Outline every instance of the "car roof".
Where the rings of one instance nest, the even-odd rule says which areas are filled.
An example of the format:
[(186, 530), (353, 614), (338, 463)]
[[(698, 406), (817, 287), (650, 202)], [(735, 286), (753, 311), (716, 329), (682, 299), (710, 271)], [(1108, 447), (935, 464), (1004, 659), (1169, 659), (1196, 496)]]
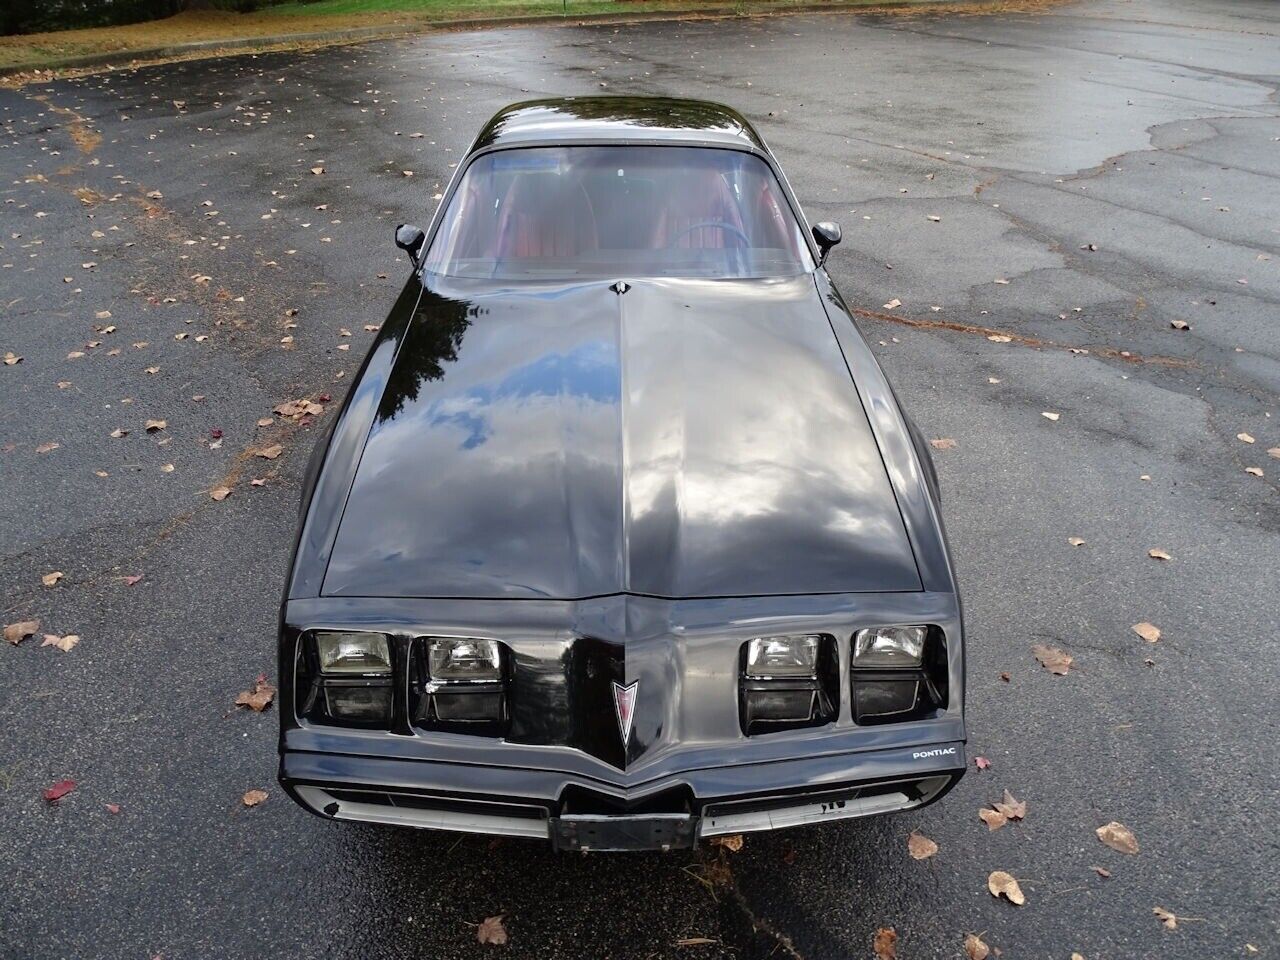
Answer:
[(472, 152), (503, 147), (593, 142), (674, 143), (708, 146), (724, 146), (769, 153), (761, 137), (741, 114), (727, 106), (706, 101), (655, 97), (621, 96), (597, 96), (541, 99), (514, 104), (499, 111), (484, 127), (473, 145)]

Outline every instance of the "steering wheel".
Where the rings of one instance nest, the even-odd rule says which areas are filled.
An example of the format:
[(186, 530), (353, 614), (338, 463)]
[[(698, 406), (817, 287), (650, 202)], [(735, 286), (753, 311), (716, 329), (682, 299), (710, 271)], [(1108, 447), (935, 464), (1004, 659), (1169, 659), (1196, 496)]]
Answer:
[(686, 236), (697, 230), (708, 228), (718, 229), (736, 236), (740, 242), (737, 246), (744, 247), (751, 247), (750, 238), (739, 228), (725, 221), (706, 221), (694, 224), (680, 231), (673, 236), (666, 245), (668, 249), (676, 246), (678, 242)]

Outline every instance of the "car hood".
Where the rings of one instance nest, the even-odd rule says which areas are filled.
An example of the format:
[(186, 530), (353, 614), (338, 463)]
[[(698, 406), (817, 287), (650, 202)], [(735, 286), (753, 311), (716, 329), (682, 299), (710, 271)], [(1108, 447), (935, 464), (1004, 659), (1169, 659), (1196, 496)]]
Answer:
[(621, 593), (678, 598), (921, 590), (921, 580), (882, 458), (811, 276), (775, 280), (644, 280), (621, 285), (598, 282), (500, 289), (491, 282), (428, 280), (385, 388), (354, 478), (325, 575), (324, 595), (358, 596), (580, 599)]

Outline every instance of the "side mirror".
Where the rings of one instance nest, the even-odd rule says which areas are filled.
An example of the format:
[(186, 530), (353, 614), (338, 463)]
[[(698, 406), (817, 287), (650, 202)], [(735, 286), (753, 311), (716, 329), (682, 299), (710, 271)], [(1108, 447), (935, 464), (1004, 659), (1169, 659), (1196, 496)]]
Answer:
[(821, 256), (819, 262), (820, 266), (824, 264), (830, 249), (841, 242), (842, 234), (840, 226), (836, 222), (824, 221), (814, 225), (812, 229), (813, 236), (821, 251)]
[(396, 227), (395, 240), (397, 246), (408, 253), (415, 267), (419, 266), (419, 254), (425, 241), (425, 234), (419, 227), (409, 224), (403, 224)]

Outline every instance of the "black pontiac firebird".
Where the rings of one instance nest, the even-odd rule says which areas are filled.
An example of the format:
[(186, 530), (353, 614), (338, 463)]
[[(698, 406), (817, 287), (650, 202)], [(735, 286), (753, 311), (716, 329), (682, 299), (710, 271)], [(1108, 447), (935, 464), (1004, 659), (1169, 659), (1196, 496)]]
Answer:
[(397, 229), (415, 268), (312, 461), (280, 628), (280, 782), (303, 807), (328, 818), (541, 838), (561, 849), (677, 849), (710, 837), (917, 808), (944, 795), (964, 772), (963, 626), (927, 445), (907, 418), (822, 265), (840, 230), (825, 222), (811, 229), (763, 140), (736, 111), (697, 101), (611, 97), (538, 101), (504, 109), (485, 126), (451, 181), (429, 230)]

